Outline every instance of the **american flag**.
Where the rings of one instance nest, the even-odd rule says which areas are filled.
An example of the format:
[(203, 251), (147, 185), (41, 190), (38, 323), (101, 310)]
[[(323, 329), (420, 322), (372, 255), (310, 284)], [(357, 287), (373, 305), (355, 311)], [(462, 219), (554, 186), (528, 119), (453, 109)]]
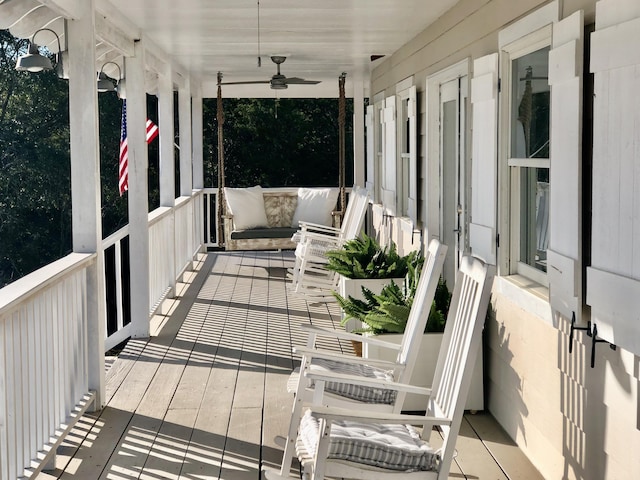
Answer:
[[(126, 190), (128, 190), (128, 155), (127, 132), (126, 100), (123, 101), (121, 128), (120, 151), (119, 156), (119, 190), (121, 197)], [(154, 124), (151, 120), (147, 119), (146, 126), (146, 139), (147, 145), (158, 136), (159, 131), (158, 126)]]

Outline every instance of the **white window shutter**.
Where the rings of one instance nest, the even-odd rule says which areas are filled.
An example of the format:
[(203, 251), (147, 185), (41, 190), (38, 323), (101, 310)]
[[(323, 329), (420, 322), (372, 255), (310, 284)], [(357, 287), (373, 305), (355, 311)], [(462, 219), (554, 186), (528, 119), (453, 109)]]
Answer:
[(473, 111), (472, 169), (471, 182), (471, 220), (469, 228), (470, 243), (472, 254), (492, 265), (496, 265), (496, 251), (497, 159), (498, 55), (494, 53), (474, 60), (474, 72), (471, 84), (471, 99)]
[(569, 320), (574, 313), (578, 323), (582, 320), (582, 182), (582, 93), (584, 20), (582, 11), (578, 11), (567, 18), (553, 24), (553, 41), (549, 56), (549, 83), (551, 87), (550, 182), (549, 244), (547, 251), (547, 273), (549, 282), (550, 302), (554, 315), (554, 324), (557, 312)]
[(366, 179), (365, 188), (368, 190), (370, 198), (374, 198), (375, 186), (375, 158), (376, 154), (375, 149), (375, 144), (374, 105), (368, 105), (366, 109), (365, 119), (366, 137)]
[(591, 320), (598, 330), (598, 336), (636, 354), (640, 354), (640, 242), (638, 238), (640, 231), (640, 176), (637, 169), (640, 164), (640, 97), (638, 93), (638, 80), (640, 72), (640, 3), (636, 0), (607, 0), (596, 3), (596, 29), (592, 35), (590, 67), (594, 75), (594, 124), (591, 265), (587, 270), (587, 304), (591, 306)]
[(418, 186), (417, 153), (417, 90), (415, 85), (409, 89), (408, 109), (409, 131), (409, 151), (410, 155), (409, 164), (409, 191), (403, 193), (408, 195), (408, 215), (414, 226), (417, 224)]
[(386, 97), (383, 113), (383, 121), (385, 132), (384, 159), (385, 168), (384, 169), (385, 174), (382, 180), (382, 203), (389, 215), (395, 216), (397, 211), (396, 202), (396, 141), (396, 96)]

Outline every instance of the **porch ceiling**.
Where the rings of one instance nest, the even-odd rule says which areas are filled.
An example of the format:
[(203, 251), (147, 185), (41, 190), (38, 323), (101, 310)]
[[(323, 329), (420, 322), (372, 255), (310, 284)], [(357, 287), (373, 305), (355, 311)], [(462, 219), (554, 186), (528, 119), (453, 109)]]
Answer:
[[(288, 60), (281, 66), (283, 75), (322, 81), (317, 85), (290, 85), (287, 90), (271, 90), (268, 84), (223, 87), (223, 94), (228, 97), (289, 97), (337, 97), (337, 78), (343, 71), (348, 74), (347, 90), (350, 90), (349, 78), (369, 78), (372, 55), (390, 55), (452, 7), (459, 0), (321, 0), (261, 0), (260, 5), (260, 51), (263, 65), (258, 68), (258, 0), (156, 0), (152, 2), (141, 0), (95, 0), (100, 16), (132, 40), (136, 34), (157, 46), (160, 60), (170, 58), (179, 70), (185, 71), (200, 85), (204, 96), (215, 96), (217, 71), (222, 71), (225, 81), (267, 80), (277, 71), (269, 55), (286, 55)], [(46, 4), (46, 8), (62, 10), (73, 4), (74, 0), (2, 0), (0, 7), (15, 8), (18, 3), (31, 6), (31, 13), (17, 19), (9, 28), (23, 34), (34, 30), (23, 26), (37, 13), (34, 4)]]

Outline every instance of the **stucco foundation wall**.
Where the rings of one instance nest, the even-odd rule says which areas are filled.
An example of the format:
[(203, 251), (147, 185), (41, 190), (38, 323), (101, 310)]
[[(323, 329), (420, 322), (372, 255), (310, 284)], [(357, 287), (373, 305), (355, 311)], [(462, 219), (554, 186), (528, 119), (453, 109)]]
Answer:
[(640, 478), (640, 444), (638, 388), (639, 358), (620, 349), (613, 351), (605, 344), (596, 345), (595, 369), (590, 367), (591, 339), (583, 332), (576, 332), (573, 351), (569, 353), (569, 321), (560, 318), (559, 328), (555, 328), (544, 320), (526, 311), (505, 295), (498, 292), (494, 287), (491, 315), (485, 327), (485, 387), (488, 409), (547, 479), (583, 479), (588, 480)]

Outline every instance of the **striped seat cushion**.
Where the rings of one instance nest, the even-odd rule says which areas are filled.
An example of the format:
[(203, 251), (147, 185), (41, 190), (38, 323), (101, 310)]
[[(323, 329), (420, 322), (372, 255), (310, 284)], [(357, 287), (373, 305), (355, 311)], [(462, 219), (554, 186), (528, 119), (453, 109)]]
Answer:
[[(380, 388), (334, 382), (327, 382), (325, 386), (325, 391), (362, 402), (378, 404), (393, 404), (397, 396), (397, 391), (389, 389)], [(313, 359), (310, 366), (310, 371), (320, 373), (327, 372), (357, 376), (369, 378), (375, 378), (393, 381), (394, 379), (392, 371), (385, 370), (367, 365), (355, 364), (325, 359)], [(291, 383), (293, 383), (293, 376), (296, 376), (296, 385), (299, 372), (293, 372)]]
[[(370, 424), (343, 420), (332, 424), (331, 431), (328, 458), (350, 461), (371, 466), (400, 471), (417, 471), (438, 470), (440, 457), (433, 447), (421, 439), (417, 431), (409, 425), (383, 424)], [(314, 457), (319, 437), (319, 420), (307, 411), (301, 421), (298, 441), (303, 445), (308, 455)]]

